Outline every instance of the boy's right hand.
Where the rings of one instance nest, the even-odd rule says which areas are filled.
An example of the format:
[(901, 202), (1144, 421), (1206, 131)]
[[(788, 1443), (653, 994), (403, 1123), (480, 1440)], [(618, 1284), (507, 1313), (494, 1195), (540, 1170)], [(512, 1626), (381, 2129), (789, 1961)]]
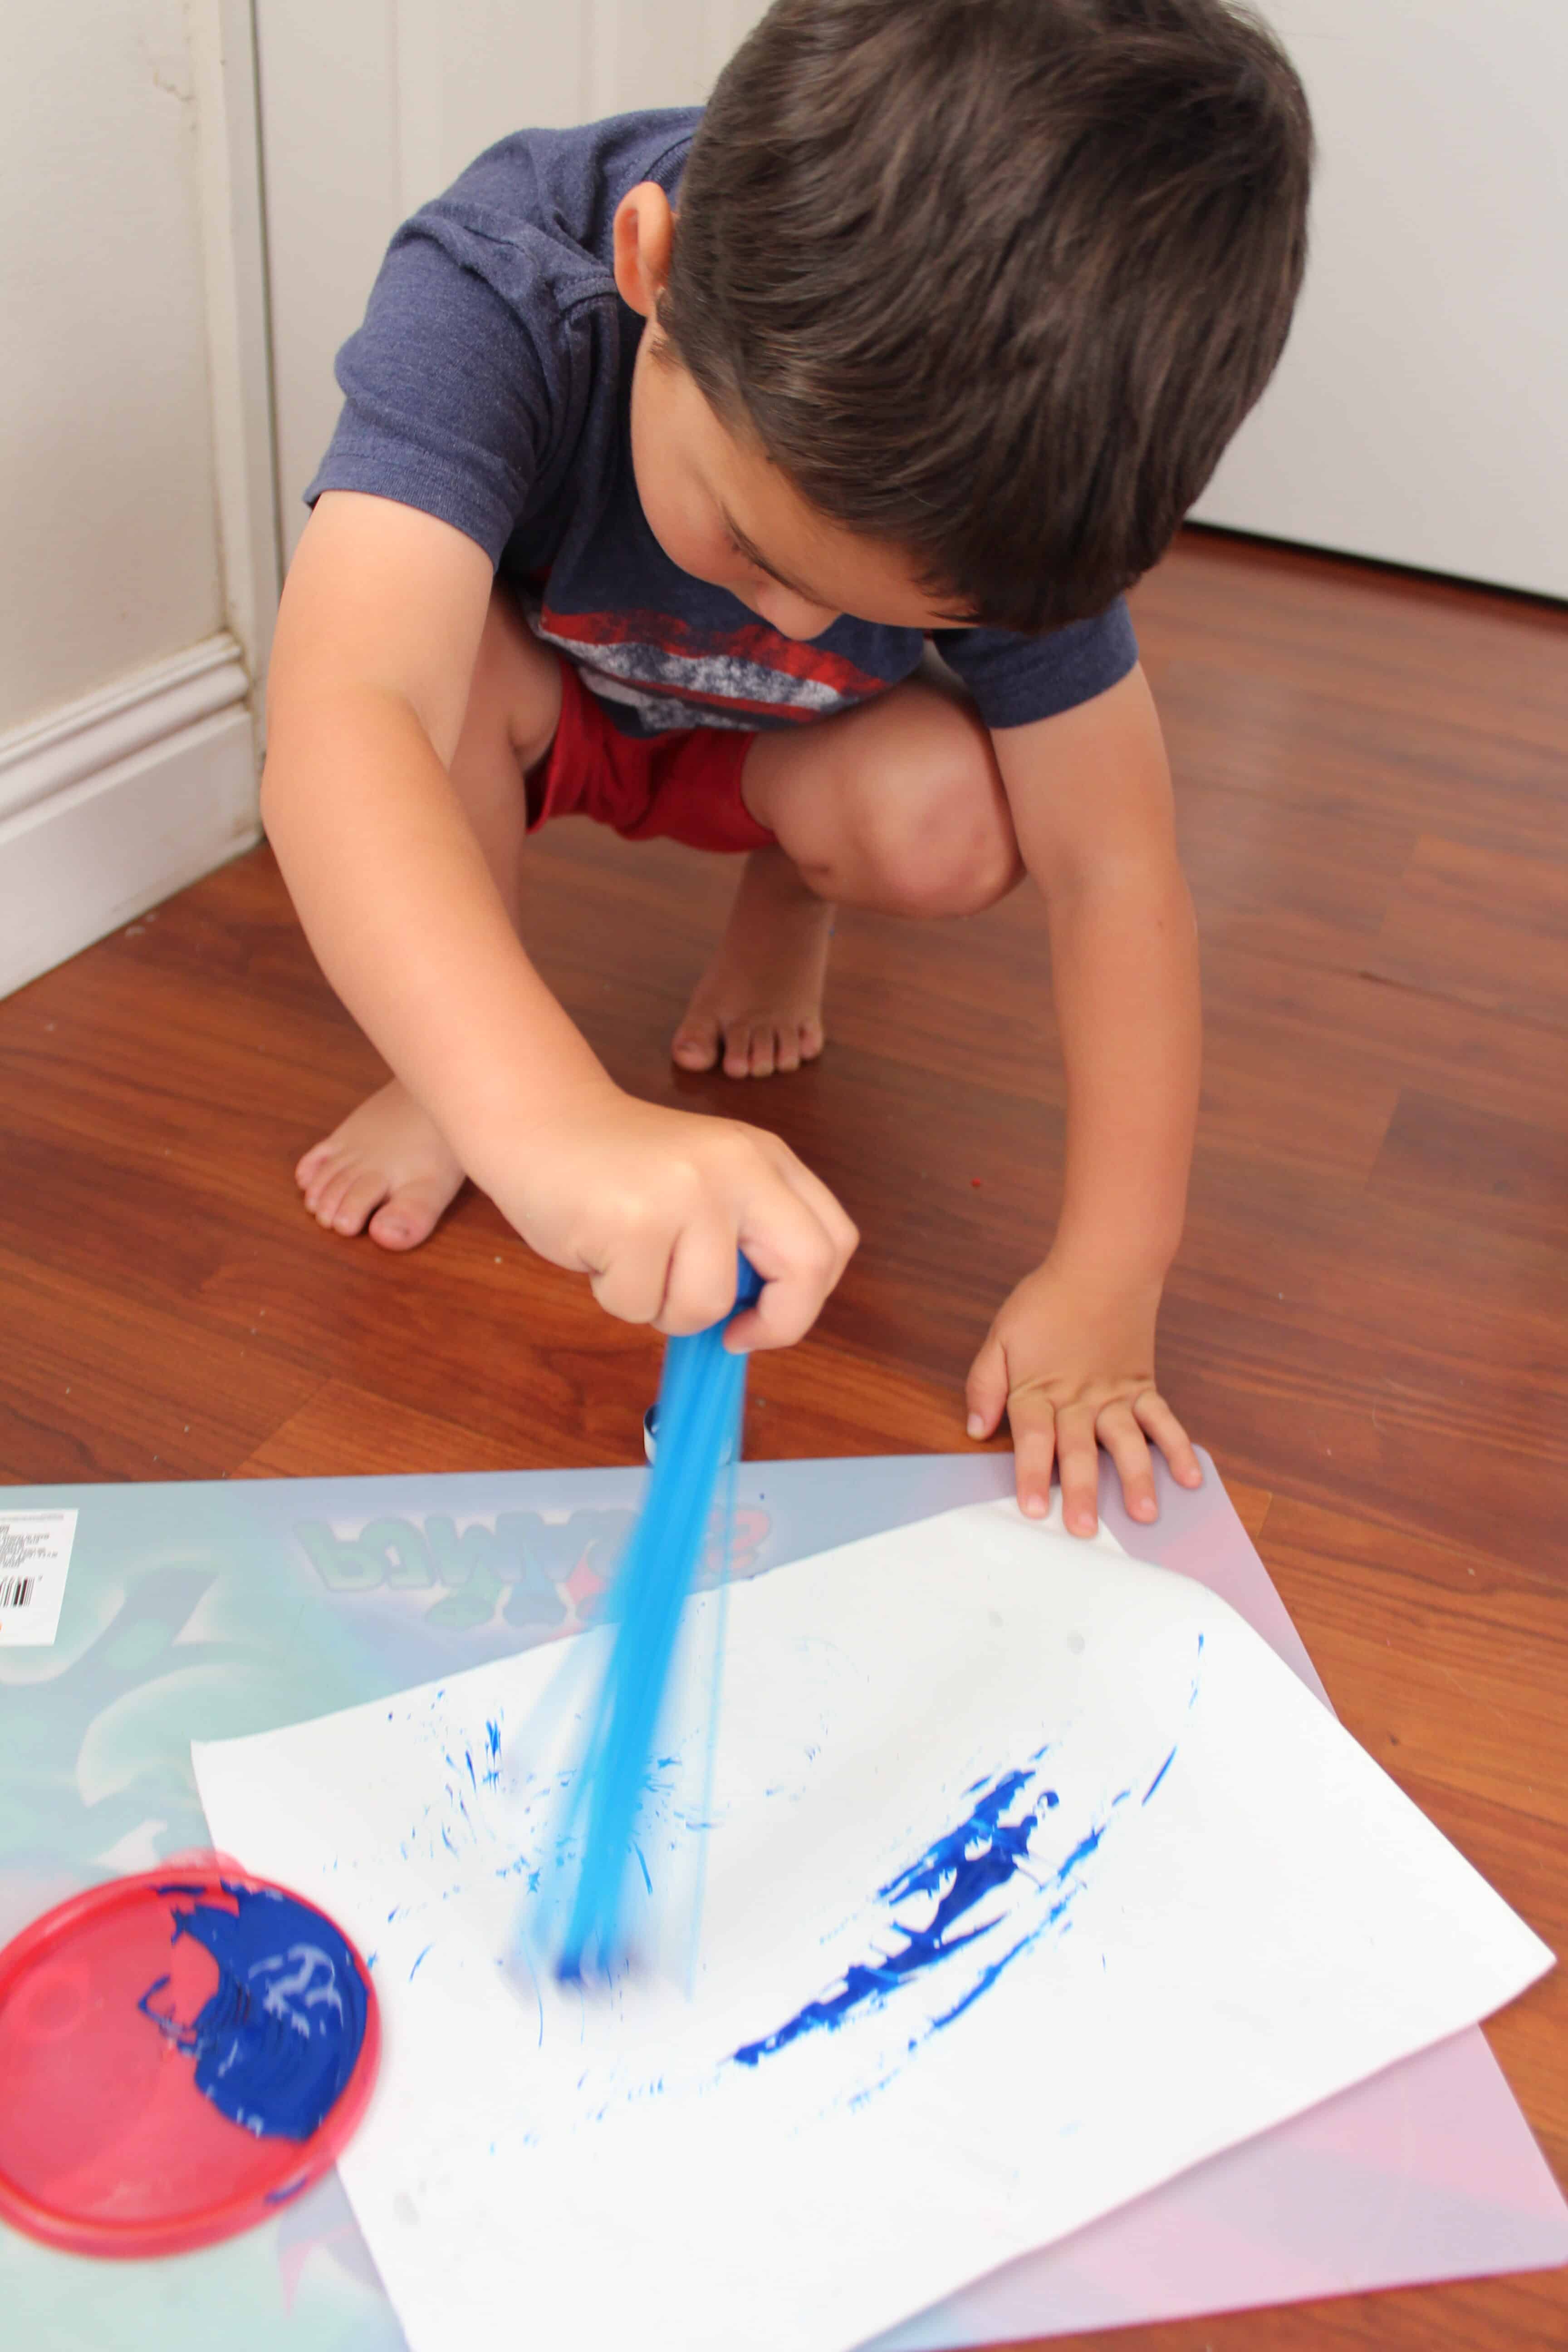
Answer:
[(606, 1083), (533, 1126), (523, 1155), (507, 1151), (500, 1172), (487, 1165), (471, 1171), (529, 1245), (559, 1265), (589, 1274), (598, 1303), (622, 1319), (676, 1334), (704, 1329), (731, 1310), (736, 1293), (738, 1250), (743, 1250), (764, 1284), (759, 1301), (731, 1324), (725, 1344), (737, 1352), (791, 1344), (809, 1329), (858, 1243), (858, 1231), (830, 1192), (779, 1138), (742, 1122), (647, 1104)]

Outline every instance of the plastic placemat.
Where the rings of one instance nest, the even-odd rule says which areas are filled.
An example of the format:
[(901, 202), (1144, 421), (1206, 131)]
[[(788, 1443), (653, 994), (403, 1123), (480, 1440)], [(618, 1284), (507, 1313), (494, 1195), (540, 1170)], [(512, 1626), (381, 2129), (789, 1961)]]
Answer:
[[(0, 1490), (0, 1509), (75, 1509), (79, 1517), (55, 1643), (0, 1650), (0, 1943), (68, 1895), (206, 1843), (189, 1760), (189, 1741), (250, 1732), (366, 1700), (558, 1635), (590, 1613), (635, 1508), (645, 1473), (633, 1468), (471, 1475)], [(1479, 2030), (1470, 2031), (982, 2282), (879, 2341), (879, 2352), (921, 2352), (1568, 2262), (1568, 2210)], [(57, 2352), (204, 2352), (219, 2336), (226, 2352), (395, 2352), (403, 2341), (334, 2173), (244, 2236), (180, 2257), (108, 2265), (61, 2253), (0, 2227), (0, 2296), (8, 2341)], [(1008, 1458), (973, 1454), (742, 1465), (734, 1572), (742, 1575), (1010, 1488)], [(1315, 1691), (1321, 1685), (1208, 1461), (1204, 1488), (1189, 1495), (1163, 1478), (1157, 1527), (1134, 1527), (1102, 1486), (1106, 1521), (1128, 1550), (1197, 1577), (1235, 1605)]]

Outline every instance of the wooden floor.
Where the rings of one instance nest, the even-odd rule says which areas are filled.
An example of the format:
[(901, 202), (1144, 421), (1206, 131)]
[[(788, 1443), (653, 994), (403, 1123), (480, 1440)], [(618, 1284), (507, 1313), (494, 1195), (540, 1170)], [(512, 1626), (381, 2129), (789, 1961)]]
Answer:
[[(1163, 1383), (1193, 1433), (1214, 1453), (1348, 1726), (1549, 1941), (1568, 1949), (1568, 614), (1195, 534), (1138, 593), (1136, 616), (1177, 769), (1184, 849), (1205, 944), (1208, 1073), (1190, 1222), (1163, 1320)], [(321, 1235), (296, 1204), (290, 1164), (377, 1072), (314, 970), (268, 853), (258, 850), (0, 1005), (0, 1478), (28, 1483), (630, 1462), (656, 1375), (656, 1346), (598, 1313), (583, 1285), (530, 1259), (487, 1202), (469, 1195), (431, 1245), (405, 1260)], [(866, 1239), (816, 1333), (753, 1373), (753, 1455), (962, 1448), (961, 1381), (995, 1303), (1045, 1246), (1061, 1169), (1062, 1108), (1039, 908), (1026, 894), (984, 918), (937, 929), (849, 916), (837, 940), (826, 1059), (811, 1072), (747, 1091), (673, 1073), (665, 1045), (723, 905), (731, 868), (664, 845), (634, 849), (573, 820), (536, 845), (527, 936), (617, 1080), (653, 1098), (736, 1109), (774, 1124), (842, 1196)], [(1568, 2341), (1568, 2273), (1078, 2338), (1137, 2352), (1560, 2347)], [(1568, 2179), (1568, 1979), (1561, 1971), (1499, 2020), (1492, 2040), (1561, 2178)]]

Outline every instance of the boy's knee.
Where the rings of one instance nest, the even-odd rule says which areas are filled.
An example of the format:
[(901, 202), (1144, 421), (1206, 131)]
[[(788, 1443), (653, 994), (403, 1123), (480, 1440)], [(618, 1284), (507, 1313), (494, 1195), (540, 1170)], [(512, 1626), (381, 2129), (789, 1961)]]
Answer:
[(868, 852), (890, 909), (913, 916), (951, 917), (978, 912), (1007, 895), (1022, 877), (1023, 864), (1000, 782), (985, 751), (969, 735), (945, 730), (927, 759), (904, 765), (868, 810)]

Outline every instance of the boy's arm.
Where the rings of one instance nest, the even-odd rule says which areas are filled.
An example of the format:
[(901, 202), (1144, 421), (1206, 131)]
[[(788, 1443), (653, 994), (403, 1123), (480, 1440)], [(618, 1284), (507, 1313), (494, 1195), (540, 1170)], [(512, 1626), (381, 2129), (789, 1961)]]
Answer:
[(1095, 700), (1046, 721), (997, 731), (993, 738), (1020, 847), (1048, 908), (1055, 999), (1068, 1089), (1067, 1160), (1060, 1218), (1047, 1259), (1005, 1302), (969, 1375), (971, 1433), (987, 1435), (1010, 1412), (1020, 1503), (1035, 1516), (1047, 1508), (1053, 1457), (1058, 1465), (1067, 1526), (1091, 1534), (1097, 1522), (1097, 1438), (1112, 1456), (1131, 1516), (1150, 1520), (1156, 1510), (1147, 1439), (1152, 1439), (1184, 1485), (1201, 1479), (1190, 1444), (1154, 1384), (1154, 1328), (1163, 1278), (1181, 1235), (1199, 1084), (1201, 1025), (1195, 920), (1175, 850), (1170, 777), (1152, 698), (1140, 668)]
[(330, 492), (312, 513), (285, 587), (271, 664), (264, 820), (307, 933), (330, 981), (399, 1077), (436, 1120), (464, 1167), (540, 1254), (591, 1276), (600, 1303), (626, 1319), (689, 1330), (716, 1318), (733, 1298), (736, 1246), (743, 1246), (764, 1278), (763, 1299), (733, 1328), (742, 1345), (784, 1344), (808, 1328), (854, 1247), (855, 1231), (825, 1186), (776, 1139), (744, 1125), (641, 1103), (616, 1087), (525, 956), (448, 776), (493, 583), (489, 558), (457, 529), (388, 499)]

